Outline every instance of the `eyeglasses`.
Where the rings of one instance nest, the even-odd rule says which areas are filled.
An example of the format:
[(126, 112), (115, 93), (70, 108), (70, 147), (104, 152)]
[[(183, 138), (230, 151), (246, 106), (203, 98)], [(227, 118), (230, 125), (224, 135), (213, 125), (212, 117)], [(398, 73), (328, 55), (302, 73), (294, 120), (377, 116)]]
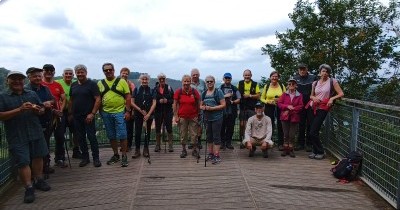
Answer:
[(112, 69), (103, 69), (103, 72), (111, 72), (115, 70)]
[(297, 84), (295, 83), (288, 83), (289, 86), (295, 86)]
[(224, 77), (224, 79), (232, 79), (229, 77)]
[(206, 81), (206, 83), (213, 83), (215, 81)]

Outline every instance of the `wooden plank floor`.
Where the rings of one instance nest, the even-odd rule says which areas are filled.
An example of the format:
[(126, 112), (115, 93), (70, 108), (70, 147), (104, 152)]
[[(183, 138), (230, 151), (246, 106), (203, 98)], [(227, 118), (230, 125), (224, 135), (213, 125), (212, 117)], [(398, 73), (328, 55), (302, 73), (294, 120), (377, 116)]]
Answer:
[(129, 166), (121, 169), (120, 164), (110, 165), (105, 164), (112, 154), (110, 147), (101, 149), (100, 154), (103, 166), (97, 169), (91, 164), (82, 168), (78, 167), (79, 160), (71, 159), (73, 168), (56, 168), (56, 172), (48, 180), (53, 190), (46, 192), (36, 191), (36, 201), (31, 204), (23, 204), (23, 197), (24, 190), (20, 185), (16, 185), (14, 191), (7, 194), (0, 199), (0, 208), (7, 209), (115, 209), (155, 210), (160, 209), (164, 210), (195, 209), (297, 209), (379, 209), (370, 198), (357, 187), (357, 182), (346, 184), (339, 183), (331, 176), (329, 160), (316, 161), (307, 158), (307, 153), (303, 151), (297, 153), (297, 158), (281, 157), (279, 151), (273, 150), (268, 159), (263, 159), (261, 153), (258, 149), (255, 157), (249, 159), (247, 150), (226, 150), (221, 153), (222, 162), (216, 166), (209, 163), (204, 168), (204, 149), (200, 162), (196, 164), (196, 159), (189, 154), (187, 158), (183, 159), (179, 158), (180, 148), (177, 144), (173, 153), (157, 153), (151, 152), (151, 164), (147, 164), (147, 158), (129, 159)]

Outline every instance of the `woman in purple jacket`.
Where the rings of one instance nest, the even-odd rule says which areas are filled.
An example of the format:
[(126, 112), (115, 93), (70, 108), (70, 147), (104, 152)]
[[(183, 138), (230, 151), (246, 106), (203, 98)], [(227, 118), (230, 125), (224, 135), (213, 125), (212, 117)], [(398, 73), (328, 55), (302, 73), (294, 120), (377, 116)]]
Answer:
[(282, 94), (278, 101), (278, 106), (281, 111), (280, 119), (282, 123), (283, 132), (284, 134), (284, 149), (281, 154), (281, 156), (291, 155), (289, 157), (295, 157), (293, 148), (295, 136), (296, 131), (298, 127), (298, 123), (300, 122), (300, 113), (303, 108), (303, 103), (302, 94), (296, 90), (297, 86), (296, 80), (294, 78), (290, 78), (288, 82), (288, 87), (286, 93)]

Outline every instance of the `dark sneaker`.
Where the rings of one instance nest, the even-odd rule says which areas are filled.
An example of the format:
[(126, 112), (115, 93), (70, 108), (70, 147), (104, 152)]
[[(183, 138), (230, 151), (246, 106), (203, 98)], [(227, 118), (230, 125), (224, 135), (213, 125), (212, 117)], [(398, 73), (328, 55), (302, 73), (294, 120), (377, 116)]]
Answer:
[(57, 160), (55, 164), (57, 166), (61, 168), (65, 168), (69, 166), (68, 165), (64, 160)]
[(128, 165), (127, 157), (128, 156), (124, 155), (122, 157), (121, 163), (121, 167), (127, 167)]
[(93, 160), (93, 163), (94, 167), (101, 167), (102, 165), (99, 159), (97, 158)]
[(138, 158), (141, 156), (140, 151), (140, 149), (135, 149), (135, 152), (133, 156), (132, 157), (133, 159)]
[(43, 179), (39, 179), (35, 181), (33, 185), (35, 188), (36, 189), (43, 191), (49, 191), (51, 188), (48, 183), (44, 180)]
[(293, 158), (295, 157), (294, 151), (292, 150), (289, 151), (289, 156)]
[(197, 150), (195, 148), (192, 152), (192, 156), (197, 157), (198, 157), (199, 154)]
[(265, 149), (263, 152), (263, 158), (268, 158), (269, 157), (268, 153), (268, 149)]
[(174, 152), (173, 145), (171, 144), (169, 144), (169, 147), (168, 152)]
[(187, 154), (187, 151), (186, 150), (182, 150), (181, 155), (180, 153), (180, 158), (186, 158)]
[(156, 145), (155, 148), (154, 152), (160, 152), (161, 150), (160, 145)]
[(325, 158), (325, 154), (316, 154), (314, 158), (314, 159), (319, 160), (321, 160)]
[(193, 145), (191, 144), (189, 144), (188, 147), (188, 149), (193, 149)]
[(120, 157), (119, 154), (115, 154), (109, 159), (111, 160), (107, 161), (107, 165), (111, 165), (120, 161)]
[(245, 145), (241, 143), (240, 144), (240, 149), (244, 149), (245, 147)]
[(234, 148), (232, 145), (228, 145), (225, 147), (231, 150), (235, 149)]
[(282, 157), (285, 157), (287, 155), (287, 151), (285, 150), (283, 150), (281, 154)]
[(143, 150), (143, 156), (145, 157), (149, 157), (149, 148), (148, 147), (144, 147)]
[(212, 164), (215, 164), (213, 165), (218, 164), (222, 161), (221, 160), (220, 156), (214, 156), (214, 158), (212, 160)]
[(298, 145), (293, 149), (296, 151), (304, 150), (306, 148), (302, 145)]
[(305, 150), (307, 152), (312, 152), (312, 146), (306, 145)]
[(90, 163), (90, 160), (85, 158), (84, 160), (83, 158), (79, 164), (79, 167), (83, 167)]
[(279, 145), (278, 148), (279, 151), (283, 151), (284, 150), (284, 146), (283, 145)]
[(214, 156), (212, 153), (209, 153), (206, 158), (206, 161), (211, 160), (215, 157)]
[(253, 157), (255, 153), (256, 149), (256, 148), (254, 145), (251, 150), (249, 152), (249, 157)]
[(73, 151), (72, 158), (77, 159), (81, 159), (82, 158), (82, 154), (79, 149), (80, 148), (74, 148)]
[(311, 153), (311, 155), (310, 153), (308, 157), (311, 159), (314, 159), (316, 155), (315, 153)]
[(28, 187), (27, 189), (26, 187), (24, 198), (24, 203), (32, 203), (35, 199), (34, 191), (35, 191), (34, 187)]

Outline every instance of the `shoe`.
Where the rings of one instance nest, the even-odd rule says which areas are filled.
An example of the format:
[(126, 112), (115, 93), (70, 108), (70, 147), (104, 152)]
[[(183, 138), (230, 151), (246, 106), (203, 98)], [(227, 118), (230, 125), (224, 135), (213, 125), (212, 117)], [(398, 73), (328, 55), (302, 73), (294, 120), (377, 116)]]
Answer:
[(43, 191), (49, 191), (51, 188), (48, 183), (44, 180), (43, 179), (39, 179), (35, 181), (33, 185), (33, 188), (34, 186), (36, 190), (37, 189)]
[(232, 145), (228, 145), (225, 147), (231, 150), (235, 149), (234, 148)]
[(155, 148), (154, 152), (160, 152), (161, 150), (161, 149), (160, 145), (156, 145)]
[(305, 150), (307, 152), (312, 152), (312, 146), (306, 145)]
[(197, 157), (198, 157), (199, 154), (197, 150), (195, 148), (192, 152), (192, 156)]
[(143, 157), (149, 157), (149, 148), (148, 147), (144, 147), (143, 150)]
[(24, 203), (30, 203), (34, 202), (35, 198), (34, 191), (35, 191), (34, 187), (28, 187), (27, 189), (26, 187), (24, 198)]
[(214, 156), (214, 158), (212, 160), (212, 164), (215, 164), (213, 165), (218, 164), (222, 161), (221, 160), (220, 156)]
[(296, 151), (304, 150), (306, 148), (302, 145), (298, 145), (293, 149)]
[(81, 159), (82, 158), (82, 154), (79, 149), (80, 148), (74, 148), (73, 151), (72, 158), (77, 159)]
[(279, 151), (283, 151), (284, 150), (284, 146), (283, 145), (279, 145), (278, 148)]
[(97, 158), (95, 159), (93, 159), (93, 163), (94, 167), (101, 167), (102, 165), (99, 159)]
[(79, 164), (79, 167), (83, 167), (90, 163), (90, 160), (85, 158), (84, 160), (83, 158)]
[(249, 157), (253, 157), (255, 153), (256, 149), (256, 146), (253, 146), (251, 150), (249, 152), (249, 156), (248, 154)]
[(140, 151), (140, 149), (135, 149), (135, 152), (133, 156), (132, 157), (133, 159), (138, 158), (141, 156)]
[(308, 157), (311, 159), (314, 159), (316, 155), (315, 153), (311, 153), (311, 155), (310, 153)]
[(285, 157), (287, 155), (287, 151), (285, 150), (283, 150), (281, 154), (282, 157)]
[(240, 144), (240, 149), (244, 149), (245, 147), (245, 145), (241, 143)]
[(212, 153), (209, 153), (206, 158), (206, 161), (211, 160), (215, 157), (214, 156)]
[(180, 153), (180, 158), (186, 158), (187, 154), (187, 151), (186, 150), (182, 150), (181, 155)]
[(127, 157), (128, 156), (124, 155), (122, 157), (121, 163), (121, 167), (127, 167), (128, 165)]
[(226, 146), (222, 145), (220, 146), (220, 150), (224, 150), (225, 151), (226, 150)]
[(268, 153), (268, 149), (265, 149), (263, 152), (263, 158), (268, 158), (269, 157)]
[(107, 165), (111, 165), (120, 161), (120, 155), (119, 154), (115, 154), (109, 159), (111, 160), (107, 161)]
[(316, 154), (314, 158), (314, 159), (321, 160), (325, 158), (325, 154)]
[(51, 167), (46, 167), (48, 168), (44, 167), (43, 169), (43, 173), (46, 174), (51, 174), (55, 173), (55, 169)]
[(289, 156), (293, 158), (295, 158), (295, 154), (293, 149), (289, 151)]
[(190, 143), (188, 146), (188, 149), (192, 149), (193, 147), (192, 143), (191, 145)]
[(57, 166), (61, 168), (65, 168), (69, 166), (68, 165), (64, 160), (57, 160), (55, 164)]
[(174, 152), (173, 145), (171, 144), (169, 144), (169, 147), (168, 152)]

